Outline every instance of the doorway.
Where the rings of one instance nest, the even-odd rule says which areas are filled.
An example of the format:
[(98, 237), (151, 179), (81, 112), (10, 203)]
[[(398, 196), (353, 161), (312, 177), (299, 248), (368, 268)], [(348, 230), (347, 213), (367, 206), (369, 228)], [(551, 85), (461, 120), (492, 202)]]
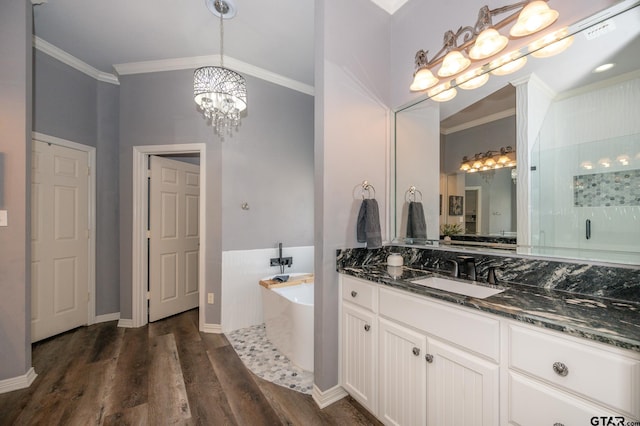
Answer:
[(149, 322), (148, 296), (149, 270), (148, 264), (149, 254), (148, 236), (149, 210), (148, 168), (150, 156), (177, 156), (187, 154), (199, 155), (200, 161), (199, 186), (199, 200), (197, 220), (198, 236), (197, 241), (198, 247), (197, 262), (198, 266), (197, 277), (199, 317), (200, 329), (204, 323), (204, 295), (206, 247), (205, 243), (206, 227), (206, 149), (205, 144), (177, 144), (167, 145), (137, 146), (133, 148), (133, 202), (132, 245), (132, 318), (131, 323), (121, 323), (120, 326), (141, 327)]
[(480, 234), (482, 232), (481, 209), (481, 195), (482, 187), (478, 186), (465, 187), (465, 193), (464, 214), (465, 226), (464, 233), (474, 235)]

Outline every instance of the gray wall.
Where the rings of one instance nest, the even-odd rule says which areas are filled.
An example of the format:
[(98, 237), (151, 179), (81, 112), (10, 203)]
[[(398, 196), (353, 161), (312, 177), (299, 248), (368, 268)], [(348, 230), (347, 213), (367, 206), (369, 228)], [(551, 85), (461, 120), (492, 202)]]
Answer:
[(34, 50), (34, 102), (33, 125), (35, 131), (96, 148), (96, 315), (119, 312), (119, 251), (117, 230), (118, 226), (118, 108), (119, 86), (98, 81), (91, 77), (70, 67), (40, 51)]
[(516, 147), (516, 116), (514, 115), (508, 117), (446, 135), (445, 137), (444, 150), (441, 154), (444, 159), (443, 163), (444, 167), (443, 173), (458, 173), (463, 156), (471, 157), (477, 153), (482, 153), (492, 150), (496, 150), (506, 146), (511, 146), (514, 150)]
[(336, 248), (362, 246), (356, 242), (355, 226), (358, 210), (361, 202), (359, 185), (366, 179), (375, 187), (381, 215), (382, 233), (386, 236), (388, 207), (385, 194), (390, 193), (386, 185), (389, 150), (388, 145), (390, 116), (389, 112), (390, 16), (368, 0), (354, 0), (347, 2), (317, 0), (315, 14), (316, 61), (315, 68), (315, 114), (315, 243), (314, 350), (314, 380), (321, 391), (329, 389), (338, 384), (338, 303), (339, 297), (336, 267)]
[[(133, 146), (196, 143), (206, 143), (207, 190), (206, 291), (221, 294), (221, 262), (222, 250), (250, 249), (272, 247), (280, 240), (289, 245), (312, 245), (313, 193), (312, 175), (313, 97), (251, 77), (247, 77), (248, 113), (243, 119), (239, 131), (221, 141), (198, 111), (192, 97), (193, 72), (188, 70), (121, 76), (120, 106), (120, 301), (122, 318), (132, 318), (131, 306), (132, 160)], [(220, 302), (206, 307), (206, 323), (220, 324)], [(248, 211), (241, 211), (240, 204), (246, 200), (252, 208)]]
[(0, 57), (2, 61), (0, 68), (0, 163), (0, 209), (8, 211), (8, 227), (0, 227), (0, 380), (23, 376), (31, 368), (30, 325), (31, 316), (30, 283), (31, 258), (30, 247), (30, 174), (32, 86), (32, 56), (31, 52), (32, 16), (31, 2), (25, 0), (17, 1), (13, 0), (0, 2)]

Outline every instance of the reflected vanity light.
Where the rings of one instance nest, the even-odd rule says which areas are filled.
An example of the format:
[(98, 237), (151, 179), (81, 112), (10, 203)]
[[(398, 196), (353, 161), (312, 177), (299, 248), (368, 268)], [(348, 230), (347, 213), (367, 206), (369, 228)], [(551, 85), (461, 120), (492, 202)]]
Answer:
[(590, 170), (593, 169), (593, 164), (589, 161), (585, 161), (580, 164), (580, 167), (586, 170)]
[(527, 56), (522, 56), (516, 59), (520, 53), (516, 51), (503, 56), (491, 62), (489, 66), (492, 69), (491, 74), (498, 76), (508, 75), (519, 70), (526, 64), (527, 60)]
[(477, 75), (483, 70), (479, 69), (475, 69), (459, 76), (456, 80), (456, 85), (462, 89), (469, 90), (481, 87), (488, 81), (489, 77), (488, 73)]
[(502, 147), (499, 151), (488, 151), (485, 153), (477, 153), (470, 159), (466, 156), (464, 156), (459, 170), (469, 173), (499, 169), (505, 167), (516, 167), (516, 155), (515, 150), (510, 146), (506, 147)]
[[(558, 17), (558, 12), (549, 8), (545, 0), (523, 1), (493, 9), (483, 5), (478, 14), (478, 18), (474, 26), (460, 27), (456, 32), (449, 30), (445, 32), (443, 46), (430, 61), (427, 57), (428, 51), (420, 50), (415, 54), (415, 70), (410, 88), (413, 92), (427, 90), (442, 82), (438, 77), (446, 79), (465, 71), (470, 66), (472, 61), (476, 61), (488, 58), (497, 54), (505, 49), (509, 44), (509, 39), (498, 31), (517, 21), (512, 27), (510, 33), (512, 37), (525, 37), (542, 30), (555, 22)], [(487, 77), (481, 80), (480, 75), (486, 71), (485, 67), (479, 65), (473, 72), (478, 78), (464, 78), (456, 84), (467, 90), (483, 85)], [(494, 75), (504, 75), (515, 71), (524, 65), (525, 59), (511, 67), (506, 67), (507, 60), (491, 68), (502, 68)], [(496, 15), (500, 15), (510, 12), (505, 18), (494, 24), (491, 19)], [(434, 99), (442, 101), (454, 98), (456, 93)], [(439, 65), (436, 78), (434, 70)], [(518, 58), (508, 57), (510, 61)], [(468, 82), (466, 88), (462, 85)]]
[(621, 155), (616, 158), (616, 159), (622, 166), (626, 166), (630, 164), (629, 163), (630, 159), (628, 155), (624, 154), (626, 155)]
[(451, 87), (450, 82), (446, 82), (435, 87), (427, 92), (430, 98), (435, 101), (442, 102), (453, 99), (457, 94), (457, 90)]
[(609, 168), (611, 165), (611, 161), (609, 158), (605, 157), (606, 158), (602, 158), (598, 161), (598, 165), (605, 168)]
[(570, 47), (573, 42), (574, 38), (573, 36), (566, 37), (567, 33), (567, 27), (547, 35), (538, 40), (534, 41), (529, 47), (529, 51), (533, 57), (540, 58), (547, 58), (558, 54)]

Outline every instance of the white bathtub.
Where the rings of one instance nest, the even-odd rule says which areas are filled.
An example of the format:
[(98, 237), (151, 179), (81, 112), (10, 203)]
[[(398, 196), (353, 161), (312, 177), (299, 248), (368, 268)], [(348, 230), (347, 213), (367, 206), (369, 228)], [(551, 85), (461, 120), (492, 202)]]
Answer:
[[(297, 366), (308, 371), (313, 371), (314, 349), (314, 283), (306, 283), (269, 290), (261, 286), (264, 316), (267, 336), (272, 343)], [(291, 274), (292, 277), (303, 274)]]

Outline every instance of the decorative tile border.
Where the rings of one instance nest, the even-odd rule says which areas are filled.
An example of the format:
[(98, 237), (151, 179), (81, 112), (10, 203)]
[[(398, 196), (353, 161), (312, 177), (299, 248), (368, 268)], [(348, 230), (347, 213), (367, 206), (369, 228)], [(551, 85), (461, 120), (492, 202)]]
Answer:
[(622, 171), (573, 176), (574, 198), (574, 207), (600, 207), (623, 206), (640, 206), (640, 169), (634, 170)]

